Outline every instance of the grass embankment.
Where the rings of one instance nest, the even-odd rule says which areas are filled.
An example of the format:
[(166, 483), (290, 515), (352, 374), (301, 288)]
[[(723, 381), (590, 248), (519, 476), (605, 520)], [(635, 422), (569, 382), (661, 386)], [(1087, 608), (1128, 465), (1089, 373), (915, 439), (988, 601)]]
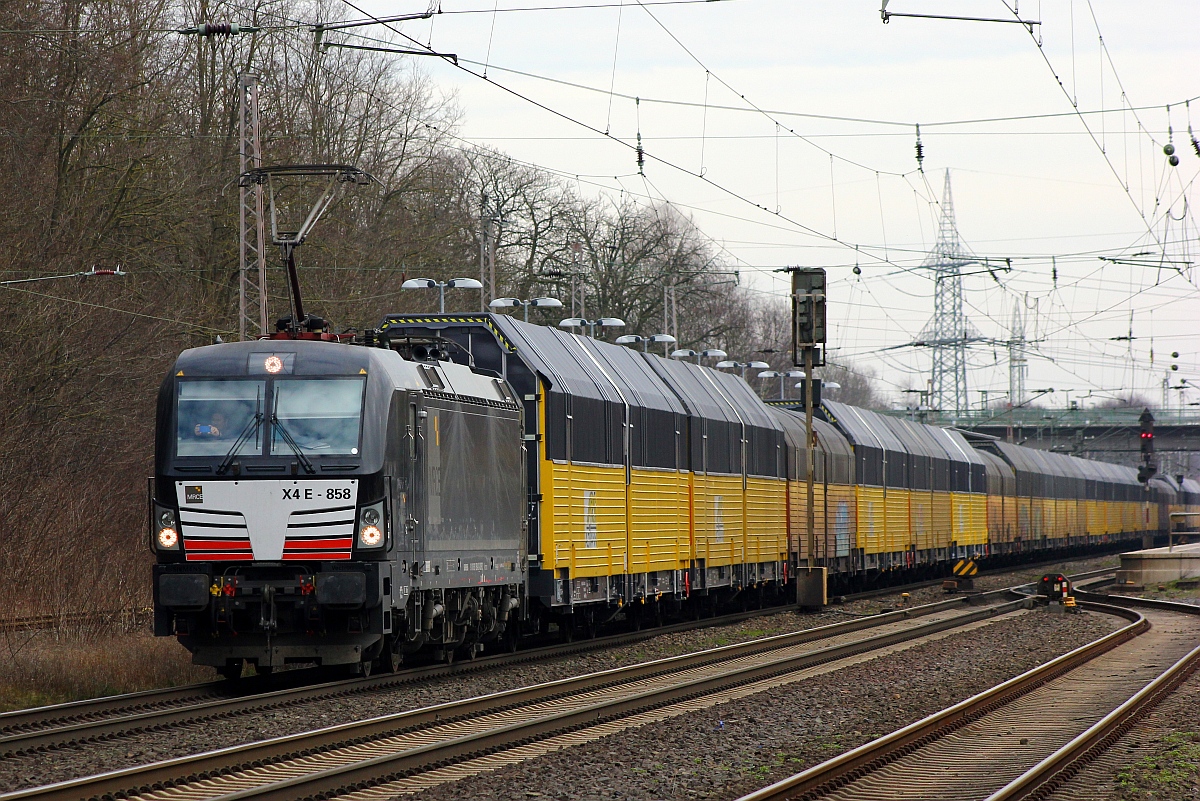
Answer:
[(1145, 757), (1119, 772), (1116, 781), (1119, 797), (1128, 801), (1149, 801), (1153, 799), (1173, 799), (1194, 798), (1200, 787), (1200, 734), (1193, 732), (1177, 732), (1166, 736), (1162, 742), (1165, 750), (1161, 753)]
[(216, 676), (212, 669), (191, 665), (189, 653), (172, 638), (158, 638), (143, 630), (131, 631), (109, 627), (89, 627), (0, 634), (0, 711), (4, 711), (102, 696), (213, 680)]

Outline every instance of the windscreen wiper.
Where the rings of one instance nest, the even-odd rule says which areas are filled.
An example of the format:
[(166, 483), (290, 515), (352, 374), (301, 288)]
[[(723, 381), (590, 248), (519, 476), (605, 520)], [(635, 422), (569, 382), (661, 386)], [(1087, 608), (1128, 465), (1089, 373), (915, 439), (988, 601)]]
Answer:
[(273, 429), (279, 433), (291, 449), (303, 467), (306, 473), (313, 475), (316, 471), (310, 460), (306, 457), (301, 448), (290, 433), (278, 418), (277, 413), (273, 413), (271, 417), (271, 422)]
[(256, 411), (254, 416), (248, 423), (230, 449), (216, 470), (216, 475), (222, 475), (228, 470), (237, 454), (246, 441), (258, 431), (263, 421), (264, 417), (260, 407), (256, 404)]

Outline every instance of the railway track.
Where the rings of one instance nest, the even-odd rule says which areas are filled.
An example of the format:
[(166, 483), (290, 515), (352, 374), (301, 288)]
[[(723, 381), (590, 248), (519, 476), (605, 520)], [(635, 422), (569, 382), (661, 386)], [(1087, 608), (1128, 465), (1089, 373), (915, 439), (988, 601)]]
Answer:
[(1109, 744), (1200, 664), (1200, 648), (1193, 647), (1200, 634), (1200, 607), (1122, 598), (1118, 607), (1102, 596), (1079, 592), (1089, 608), (1125, 616), (1131, 623), (1115, 632), (953, 706), (740, 799), (744, 801), (790, 801), (814, 799), (896, 800), (981, 799), (992, 801), (1044, 797)]
[(786, 610), (786, 606), (745, 612), (558, 645), (525, 649), (515, 653), (498, 654), (448, 665), (438, 664), (407, 668), (396, 673), (323, 682), (315, 682), (319, 669), (290, 671), (270, 677), (252, 677), (235, 682), (220, 681), (99, 698), (0, 713), (0, 757), (117, 737), (172, 725), (196, 722), (236, 713), (269, 710), (329, 698), (383, 691), (407, 684), (633, 643), (669, 633), (733, 623)]
[[(675, 632), (732, 623), (783, 611), (791, 607), (775, 607), (557, 645), (525, 649), (515, 653), (489, 656), (450, 665), (440, 664), (409, 668), (397, 673), (313, 684), (314, 670), (295, 671), (268, 678), (253, 678), (234, 683), (223, 681), (121, 695), (4, 713), (0, 713), (0, 757), (40, 751), (219, 718), (233, 714), (282, 708), (320, 700), (383, 691), (407, 684), (620, 646)], [(859, 628), (883, 624), (902, 613), (894, 613), (892, 617), (877, 615), (845, 625)], [(295, 685), (278, 688), (278, 684), (290, 681)]]
[(490, 769), (497, 764), (526, 758), (532, 753), (599, 736), (608, 728), (629, 726), (638, 716), (683, 714), (677, 709), (692, 704), (706, 705), (789, 681), (799, 671), (904, 644), (1029, 608), (1030, 600), (1002, 590), (715, 649), (258, 742), (0, 796), (2, 800), (120, 797), (154, 799), (287, 799), (354, 793), (383, 797), (394, 792), (393, 783), (445, 782), (438, 770), (458, 775)]
[(0, 633), (57, 629), (72, 626), (97, 625), (109, 626), (118, 625), (127, 629), (132, 629), (147, 625), (153, 618), (153, 609), (149, 607), (91, 611), (78, 611), (0, 618)]
[[(531, 662), (633, 643), (669, 633), (731, 623), (791, 609), (786, 606), (745, 612), (552, 646), (526, 649), (514, 654), (498, 654), (452, 665), (433, 665), (410, 668), (397, 673), (314, 684), (317, 671), (292, 671), (269, 678), (251, 678), (238, 683), (220, 681), (67, 703), (0, 714), (0, 757), (48, 750), (220, 718), (234, 714), (283, 708), (325, 699), (389, 690), (398, 686), (497, 667)], [(866, 623), (851, 622), (844, 631), (887, 623), (900, 613), (866, 616)], [(953, 600), (905, 611), (909, 615), (922, 615), (958, 602)], [(923, 582), (889, 589), (893, 593), (937, 583)], [(1077, 574), (1080, 579), (1113, 572), (1109, 568)], [(872, 591), (855, 597), (875, 597), (883, 591)]]
[(409, 667), (395, 673), (319, 682), (320, 669), (302, 669), (264, 677), (250, 677), (234, 682), (225, 680), (97, 698), (0, 713), (0, 756), (4, 756), (124, 735), (170, 723), (203, 719), (239, 711), (278, 707), (327, 698), (385, 690), (405, 684), (563, 656), (639, 642), (666, 634), (729, 624), (789, 610), (789, 605), (736, 613), (635, 631), (481, 657), (452, 664), (439, 664)]

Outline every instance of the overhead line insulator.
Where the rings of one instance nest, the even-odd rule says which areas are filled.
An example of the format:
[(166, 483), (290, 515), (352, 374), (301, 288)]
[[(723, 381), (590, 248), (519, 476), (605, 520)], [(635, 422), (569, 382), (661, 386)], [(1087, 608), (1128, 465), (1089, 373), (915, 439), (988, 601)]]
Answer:
[(253, 26), (246, 26), (235, 23), (202, 23), (198, 25), (180, 29), (176, 32), (183, 35), (196, 35), (202, 37), (227, 36), (258, 32), (260, 28)]

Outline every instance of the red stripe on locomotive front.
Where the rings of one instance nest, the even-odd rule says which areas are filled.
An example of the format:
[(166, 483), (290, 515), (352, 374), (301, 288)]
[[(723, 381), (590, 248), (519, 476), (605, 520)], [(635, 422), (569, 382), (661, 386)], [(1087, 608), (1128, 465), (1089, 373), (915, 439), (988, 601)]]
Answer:
[(184, 545), (186, 550), (208, 550), (231, 551), (244, 551), (248, 553), (251, 551), (251, 544), (246, 540), (218, 541), (220, 540), (192, 540), (184, 538)]
[(230, 553), (208, 552), (193, 554), (190, 553), (186, 555), (186, 561), (252, 561), (253, 557), (249, 551), (242, 553)]
[(339, 538), (300, 540), (290, 540), (285, 543), (284, 553), (300, 550), (323, 550), (346, 549), (351, 548), (353, 541), (352, 537)]
[(314, 552), (296, 552), (284, 553), (283, 560), (288, 561), (297, 561), (320, 560), (324, 561), (335, 560), (347, 560), (351, 559), (351, 554), (349, 551), (343, 552)]

